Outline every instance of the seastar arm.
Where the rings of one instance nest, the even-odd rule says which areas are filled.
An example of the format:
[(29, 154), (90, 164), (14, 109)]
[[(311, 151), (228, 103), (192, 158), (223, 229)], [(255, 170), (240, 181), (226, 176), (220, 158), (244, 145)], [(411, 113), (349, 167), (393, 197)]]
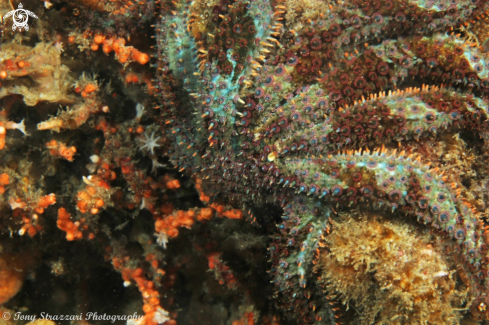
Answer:
[(314, 283), (313, 268), (319, 249), (322, 245), (321, 240), (330, 230), (330, 217), (331, 211), (329, 207), (319, 202), (314, 198), (302, 196), (297, 196), (290, 202), (284, 205), (283, 223), (278, 225), (281, 234), (276, 236), (269, 249), (271, 257), (272, 267), (270, 272), (277, 290), (274, 297), (278, 299), (278, 305), (288, 312), (299, 316), (307, 323), (314, 321), (319, 324), (334, 324), (335, 314), (328, 303), (328, 299)]
[[(423, 138), (429, 136), (433, 137), (446, 130), (464, 127), (469, 129), (482, 130), (487, 119), (489, 104), (487, 100), (461, 93), (454, 89), (423, 85), (421, 89), (413, 87), (384, 94), (376, 95), (370, 99), (357, 102), (353, 105), (337, 109), (332, 106), (325, 106), (331, 103), (329, 99), (318, 86), (313, 86), (306, 92), (302, 92), (290, 100), (281, 108), (282, 114), (270, 115), (268, 121), (254, 131), (279, 148), (279, 154), (285, 156), (293, 156), (307, 152), (314, 154), (326, 154), (340, 148), (357, 148), (361, 146)], [(306, 98), (305, 102), (300, 100)]]
[[(224, 12), (219, 16), (222, 23), (216, 24), (212, 21), (201, 21), (192, 10), (199, 6), (199, 2), (164, 2), (161, 22), (157, 28), (159, 49), (160, 94), (163, 104), (171, 113), (166, 122), (173, 125), (169, 132), (178, 139), (169, 153), (178, 158), (172, 162), (183, 170), (192, 166), (197, 171), (201, 170), (202, 163), (201, 159), (207, 157), (203, 148), (210, 146), (212, 150), (223, 148), (229, 143), (236, 153), (241, 149), (242, 143), (238, 136), (237, 122), (244, 114), (234, 108), (237, 103), (244, 103), (240, 97), (240, 90), (247, 87), (247, 81), (261, 69), (261, 65), (272, 48), (281, 44), (273, 37), (282, 26), (280, 22), (283, 11), (276, 9), (275, 13), (268, 2), (258, 2), (236, 1), (232, 5), (219, 8)], [(202, 34), (203, 29), (208, 31), (206, 35)], [(190, 130), (187, 125), (196, 125)]]
[[(375, 210), (400, 211), (405, 214), (416, 217), (418, 221), (454, 239), (460, 246), (460, 254), (467, 270), (472, 295), (475, 299), (472, 305), (473, 313), (477, 313), (477, 305), (485, 302), (488, 279), (485, 273), (489, 259), (488, 239), (484, 231), (483, 222), (474, 211), (448, 188), (456, 184), (447, 185), (437, 169), (432, 169), (409, 157), (386, 152), (382, 149), (372, 153), (349, 152), (322, 159), (296, 159), (278, 167), (283, 169), (285, 175), (296, 175), (294, 167), (300, 170), (307, 165), (309, 173), (305, 176), (283, 176), (287, 181), (281, 183), (295, 190), (294, 198), (284, 206), (284, 223), (278, 226), (281, 232), (279, 247), (287, 247), (272, 259), (278, 264), (283, 257), (289, 266), (287, 273), (296, 279), (286, 278), (291, 287), (290, 292), (299, 293), (306, 283), (303, 278), (304, 270), (308, 270), (314, 260), (313, 251), (319, 246), (321, 236), (327, 232), (330, 213), (327, 203), (344, 207), (369, 204)], [(276, 265), (276, 281), (283, 283), (285, 271)], [(306, 235), (310, 233), (316, 233), (312, 236)]]

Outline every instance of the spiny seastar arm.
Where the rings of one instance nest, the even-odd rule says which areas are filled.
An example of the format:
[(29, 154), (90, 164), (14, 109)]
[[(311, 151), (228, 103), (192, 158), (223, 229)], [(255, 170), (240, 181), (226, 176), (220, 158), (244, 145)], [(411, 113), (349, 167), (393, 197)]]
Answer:
[[(330, 229), (331, 206), (345, 206), (369, 205), (375, 210), (399, 211), (403, 214), (415, 217), (422, 224), (433, 227), (437, 236), (445, 235), (454, 239), (460, 246), (461, 260), (465, 261), (471, 295), (474, 299), (470, 309), (475, 314), (487, 316), (482, 309), (477, 308), (482, 304), (487, 305), (486, 296), (489, 283), (487, 272), (489, 257), (488, 239), (484, 231), (483, 222), (475, 212), (451, 191), (456, 184), (447, 185), (437, 168), (431, 169), (418, 161), (405, 156), (383, 150), (371, 153), (350, 152), (321, 159), (292, 159), (282, 166), (277, 166), (290, 176), (281, 178), (279, 183), (287, 187), (292, 187), (295, 191), (291, 198), (284, 200), (284, 210), (283, 223), (278, 226), (280, 234), (270, 248), (273, 265), (272, 273), (278, 289), (276, 294), (282, 302), (294, 307), (296, 312), (302, 313), (308, 310), (308, 301), (317, 303), (317, 297), (309, 301), (309, 295), (315, 296), (314, 279), (310, 271), (315, 260), (316, 251), (320, 246), (321, 239)], [(306, 169), (307, 174), (295, 173)]]

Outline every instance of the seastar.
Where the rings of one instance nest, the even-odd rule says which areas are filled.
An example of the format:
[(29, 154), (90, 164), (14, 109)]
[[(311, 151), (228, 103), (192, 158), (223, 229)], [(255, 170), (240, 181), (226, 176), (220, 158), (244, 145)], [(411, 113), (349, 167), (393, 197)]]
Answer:
[(458, 244), (470, 298), (470, 310), (475, 318), (489, 319), (485, 306), (489, 304), (488, 245), (483, 222), (470, 203), (458, 196), (460, 186), (434, 166), (420, 156), (406, 155), (402, 147), (413, 148), (414, 143), (462, 128), (480, 131), (485, 128), (489, 106), (487, 98), (489, 87), (487, 54), (446, 30), (477, 17), (487, 9), (483, 1), (417, 2), (397, 0), (375, 1), (351, 0), (312, 12), (301, 10), (290, 2), (267, 1), (198, 2), (197, 1), (162, 1), (160, 22), (157, 27), (159, 100), (170, 148), (167, 153), (178, 169), (205, 178), (204, 189), (211, 198), (250, 207), (262, 201), (280, 205), (284, 213), (270, 249), (277, 304), (302, 323), (335, 323), (335, 314), (314, 275), (313, 268), (325, 246), (324, 237), (333, 230), (332, 217), (339, 211), (350, 211), (352, 207), (366, 207), (379, 213), (416, 216), (419, 223), (433, 227), (436, 238), (452, 237)]

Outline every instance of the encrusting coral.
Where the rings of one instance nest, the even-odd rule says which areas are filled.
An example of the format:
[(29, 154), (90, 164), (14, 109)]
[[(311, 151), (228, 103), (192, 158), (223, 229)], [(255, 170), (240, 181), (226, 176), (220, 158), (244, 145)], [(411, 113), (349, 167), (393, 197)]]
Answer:
[(0, 98), (12, 95), (21, 95), (27, 106), (34, 106), (41, 101), (45, 101), (63, 104), (71, 104), (74, 100), (74, 96), (67, 93), (73, 81), (69, 75), (69, 68), (61, 63), (60, 51), (51, 44), (40, 42), (34, 48), (14, 43), (8, 43), (0, 45), (0, 59), (2, 63), (0, 65), (0, 81), (2, 85), (0, 89)]
[[(487, 41), (489, 3), (480, 0), (438, 1), (366, 0), (328, 1), (206, 0), (77, 1), (49, 0), (22, 4), (38, 16), (22, 34), (2, 26), (0, 53), (0, 298), (1, 309), (39, 314), (44, 311), (88, 315), (93, 310), (128, 315), (137, 312), (142, 319), (120, 319), (130, 325), (204, 323), (241, 325), (262, 324), (470, 324), (489, 320), (489, 237), (487, 229), (489, 76)], [(0, 14), (14, 10), (19, 3), (0, 3)], [(87, 319), (76, 324), (98, 323)]]

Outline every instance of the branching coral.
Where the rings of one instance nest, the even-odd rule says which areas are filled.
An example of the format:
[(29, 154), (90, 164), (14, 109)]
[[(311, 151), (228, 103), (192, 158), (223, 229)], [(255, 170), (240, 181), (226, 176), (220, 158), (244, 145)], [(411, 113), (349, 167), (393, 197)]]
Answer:
[[(115, 62), (101, 69), (95, 69), (88, 60), (74, 61), (87, 56), (69, 43), (63, 50), (62, 41), (73, 36), (56, 32), (60, 16), (50, 15), (60, 9), (57, 4), (39, 16), (52, 24), (53, 29), (34, 28), (28, 33), (35, 41), (24, 35), (16, 38), (10, 33), (2, 34), (2, 56), (0, 66), (0, 98), (2, 106), (0, 121), (1, 170), (0, 177), (0, 278), (1, 304), (8, 304), (15, 309), (22, 305), (20, 289), (25, 278), (32, 280), (36, 273), (46, 275), (30, 262), (36, 254), (43, 255), (42, 266), (49, 265), (55, 275), (61, 277), (66, 283), (83, 281), (80, 270), (99, 267), (122, 272), (123, 278), (116, 276), (121, 288), (126, 276), (125, 269), (138, 270), (139, 274), (134, 274), (126, 280), (136, 282), (141, 292), (134, 296), (140, 304), (132, 307), (131, 314), (138, 312), (145, 317), (136, 324), (175, 324), (174, 317), (161, 306), (168, 301), (160, 295), (164, 273), (163, 254), (151, 236), (141, 236), (135, 241), (148, 252), (143, 256), (126, 249), (128, 233), (121, 235), (125, 225), (132, 220), (130, 213), (145, 202), (159, 203), (168, 200), (165, 186), (147, 176), (149, 172), (145, 166), (139, 167), (130, 160), (144, 158), (141, 154), (136, 158), (138, 141), (145, 129), (140, 120), (124, 116), (125, 124), (115, 119), (131, 99), (122, 93), (118, 99), (110, 81), (102, 81), (94, 72), (118, 71), (122, 65), (112, 58), (96, 54), (101, 61), (107, 59)], [(122, 61), (123, 50), (130, 53), (126, 61), (127, 68), (132, 70), (131, 59), (145, 65), (150, 57), (131, 46), (124, 46), (125, 38), (107, 38), (113, 49), (115, 39), (120, 45), (117, 60)], [(81, 243), (85, 240), (95, 244), (92, 253), (100, 258), (98, 262), (84, 258), (68, 258), (76, 249), (66, 241), (88, 249)], [(110, 225), (100, 218), (117, 204), (117, 209), (123, 209), (125, 220), (118, 220), (122, 225)], [(64, 311), (87, 315), (87, 310), (77, 310), (75, 298)], [(147, 102), (147, 96), (140, 86), (132, 92)], [(123, 146), (130, 143), (129, 147), (121, 148), (119, 141), (123, 134), (130, 134)], [(52, 308), (37, 300), (33, 308)], [(60, 105), (58, 115), (44, 119)], [(142, 76), (146, 76), (149, 70), (133, 69)], [(124, 178), (134, 187), (130, 190), (123, 186)], [(15, 129), (33, 136), (29, 138), (21, 136)], [(38, 37), (51, 38), (51, 43), (40, 41)], [(129, 302), (125, 301), (118, 311), (122, 312)], [(79, 305), (87, 306), (94, 296)], [(119, 72), (109, 78), (118, 80)], [(116, 112), (110, 116), (109, 105)], [(132, 127), (142, 132), (127, 131)], [(37, 11), (40, 7), (28, 8)], [(133, 151), (122, 150), (133, 147)], [(101, 113), (108, 119), (100, 118)]]

